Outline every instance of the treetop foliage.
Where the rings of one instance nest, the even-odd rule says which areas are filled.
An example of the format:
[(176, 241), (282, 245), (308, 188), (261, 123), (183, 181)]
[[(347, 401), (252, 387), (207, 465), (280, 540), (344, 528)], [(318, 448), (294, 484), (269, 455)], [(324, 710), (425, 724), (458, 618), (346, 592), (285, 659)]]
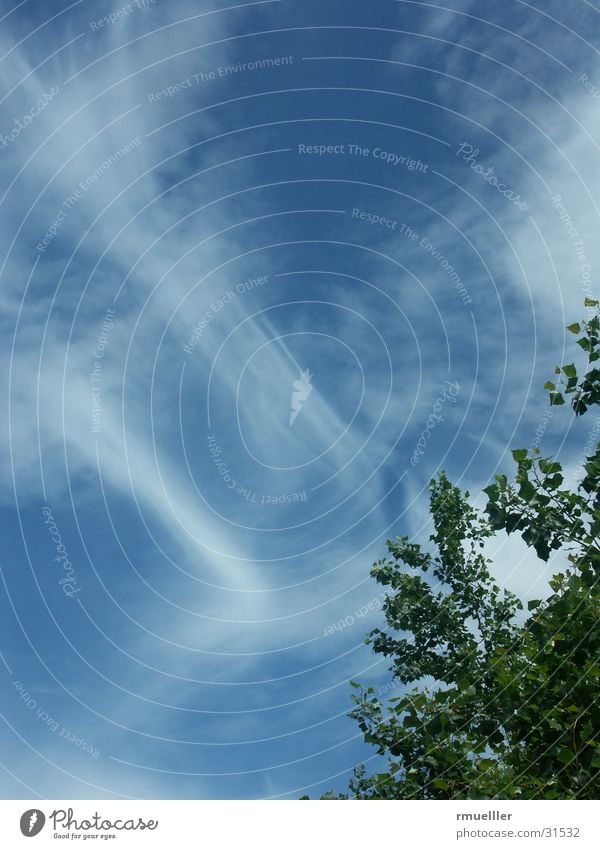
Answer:
[[(560, 462), (540, 456), (539, 449), (512, 451), (516, 469), (513, 480), (501, 474), (484, 490), (488, 501), (482, 512), (442, 473), (430, 485), (430, 509), (433, 525), (427, 549), (403, 536), (387, 543), (388, 556), (374, 564), (371, 576), (389, 590), (383, 608), (387, 628), (374, 630), (366, 637), (374, 652), (388, 658), (400, 695), (381, 703), (373, 689), (353, 682), (355, 707), (351, 713), (369, 743), (385, 758), (386, 770), (371, 776), (363, 766), (356, 769), (347, 794), (323, 798), (391, 799), (596, 798), (600, 787), (600, 673), (599, 592), (600, 560), (599, 533), (600, 445), (583, 462), (583, 478), (572, 488), (567, 487)], [(549, 597), (528, 602), (527, 608), (493, 576), (482, 550), (486, 540), (499, 532), (518, 533), (543, 562), (556, 550), (567, 551), (569, 566), (551, 579)], [(567, 327), (587, 356), (587, 367), (581, 375), (573, 363), (555, 369), (555, 380), (545, 384), (552, 406), (564, 406), (567, 398), (577, 418), (600, 404), (600, 317), (597, 301), (586, 300), (585, 305), (594, 309), (594, 317)]]

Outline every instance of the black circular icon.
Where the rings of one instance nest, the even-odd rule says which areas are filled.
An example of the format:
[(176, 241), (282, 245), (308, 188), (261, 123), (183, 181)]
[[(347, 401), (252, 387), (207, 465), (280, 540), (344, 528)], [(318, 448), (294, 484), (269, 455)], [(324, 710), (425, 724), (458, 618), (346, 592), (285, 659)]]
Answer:
[(22, 834), (27, 837), (33, 837), (40, 833), (45, 824), (45, 816), (43, 812), (38, 809), (30, 809), (22, 814), (20, 821), (20, 826)]

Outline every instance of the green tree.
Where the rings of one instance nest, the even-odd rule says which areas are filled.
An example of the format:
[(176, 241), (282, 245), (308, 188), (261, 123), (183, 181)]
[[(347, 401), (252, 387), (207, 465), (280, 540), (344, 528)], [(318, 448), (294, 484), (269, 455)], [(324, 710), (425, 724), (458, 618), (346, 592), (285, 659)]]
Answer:
[[(403, 694), (382, 704), (372, 688), (353, 683), (355, 707), (352, 712), (366, 739), (386, 760), (385, 771), (372, 775), (359, 766), (343, 798), (378, 799), (597, 798), (600, 787), (600, 728), (599, 615), (600, 445), (585, 459), (583, 479), (573, 489), (565, 486), (562, 464), (526, 450), (512, 451), (517, 468), (513, 481), (500, 474), (484, 491), (489, 501), (483, 513), (474, 509), (467, 494), (452, 485), (443, 473), (429, 485), (433, 531), (428, 552), (404, 536), (388, 542), (388, 556), (373, 565), (372, 576), (389, 590), (384, 606), (387, 629), (375, 629), (366, 639), (375, 652), (389, 658), (393, 675)], [(551, 595), (544, 600), (530, 601), (526, 612), (520, 600), (497, 584), (481, 551), (487, 538), (502, 530), (519, 534), (544, 562), (558, 548), (567, 551), (569, 566), (550, 580)], [(587, 356), (587, 366), (581, 378), (574, 363), (556, 369), (556, 381), (546, 383), (552, 406), (564, 405), (568, 395), (576, 417), (600, 404), (600, 320), (597, 301), (586, 301), (586, 306), (595, 308), (592, 319), (568, 327)]]

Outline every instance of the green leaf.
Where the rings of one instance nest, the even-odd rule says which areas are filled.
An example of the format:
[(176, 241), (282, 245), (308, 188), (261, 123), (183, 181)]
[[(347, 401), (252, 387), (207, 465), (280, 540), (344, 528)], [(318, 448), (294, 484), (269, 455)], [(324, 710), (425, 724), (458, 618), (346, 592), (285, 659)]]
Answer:
[(550, 381), (548, 381), (545, 383), (543, 388), (547, 390), (554, 391), (556, 390), (556, 384)]
[(541, 471), (546, 475), (553, 475), (558, 473), (562, 471), (562, 466), (557, 462), (553, 461), (549, 459), (540, 459), (538, 464)]
[(519, 463), (526, 459), (528, 455), (527, 449), (516, 449), (512, 451), (512, 455), (515, 462)]
[(577, 378), (577, 371), (574, 364), (568, 364), (562, 368), (563, 373), (569, 378)]
[(544, 485), (545, 489), (549, 491), (557, 489), (562, 485), (564, 481), (564, 477), (560, 474), (556, 473), (549, 476), (544, 479)]
[(483, 492), (487, 494), (490, 501), (495, 503), (498, 499), (499, 495), (499, 488), (496, 484), (492, 484), (487, 487), (483, 489)]
[(558, 392), (550, 392), (550, 405), (555, 406), (564, 405), (565, 402), (562, 394)]
[(574, 760), (576, 756), (573, 751), (567, 748), (564, 748), (559, 751), (558, 755), (558, 759), (561, 763), (568, 764)]
[(581, 332), (581, 328), (579, 324), (580, 323), (574, 323), (572, 324), (567, 326), (566, 329), (570, 331), (570, 332), (574, 334), (578, 334)]
[(536, 497), (537, 493), (535, 488), (529, 480), (525, 480), (519, 487), (519, 496), (528, 502), (533, 501)]

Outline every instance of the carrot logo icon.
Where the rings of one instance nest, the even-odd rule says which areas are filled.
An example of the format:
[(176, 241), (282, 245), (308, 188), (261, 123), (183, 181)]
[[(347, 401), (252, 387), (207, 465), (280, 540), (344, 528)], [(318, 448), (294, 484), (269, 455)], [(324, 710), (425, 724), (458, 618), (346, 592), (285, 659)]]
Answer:
[(22, 814), (20, 821), (20, 828), (23, 835), (27, 837), (32, 837), (38, 835), (45, 825), (45, 816), (41, 810), (37, 809), (30, 809)]
[(308, 369), (301, 372), (299, 379), (293, 381), (293, 387), (290, 418), (289, 425), (291, 427), (303, 407), (304, 402), (306, 401), (311, 393), (313, 388), (310, 382), (312, 377)]

